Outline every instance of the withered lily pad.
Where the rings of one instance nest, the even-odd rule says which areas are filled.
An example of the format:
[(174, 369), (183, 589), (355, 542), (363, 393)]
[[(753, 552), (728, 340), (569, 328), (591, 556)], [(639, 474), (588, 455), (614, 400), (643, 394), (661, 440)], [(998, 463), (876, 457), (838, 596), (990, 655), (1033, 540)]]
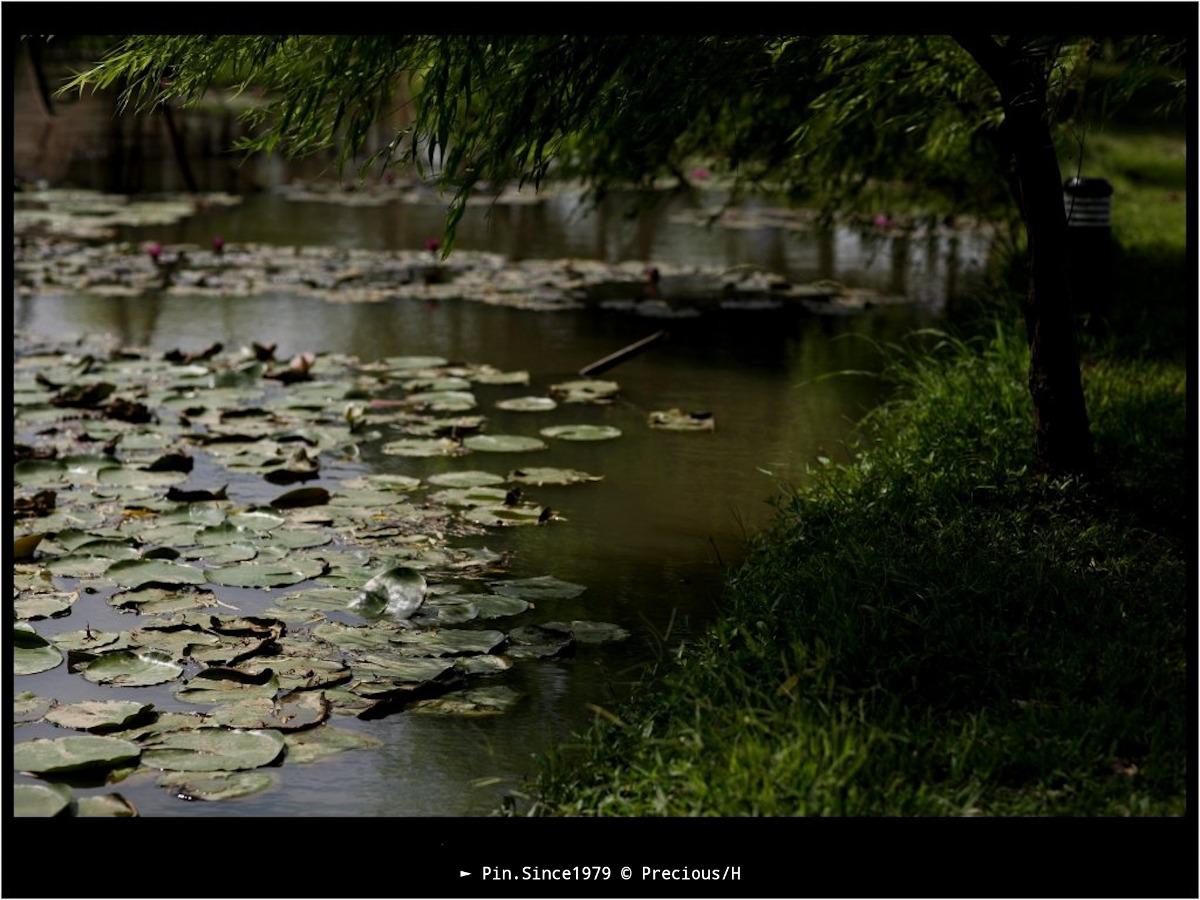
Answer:
[(576, 380), (553, 385), (550, 389), (551, 393), (561, 397), (564, 403), (580, 403), (603, 404), (610, 403), (619, 391), (619, 383), (603, 380)]
[(174, 732), (149, 741), (142, 755), (142, 764), (153, 768), (192, 772), (234, 771), (259, 768), (273, 763), (284, 753), (285, 745), (282, 737), (277, 731), (269, 730), (242, 731), (219, 728), (203, 728), (198, 730)]
[(170, 681), (182, 674), (183, 668), (175, 663), (171, 655), (156, 650), (119, 650), (102, 653), (82, 668), (83, 677), (95, 683), (126, 687), (155, 685)]
[(179, 799), (190, 800), (213, 801), (238, 798), (258, 793), (271, 787), (275, 782), (275, 777), (270, 773), (258, 771), (215, 771), (198, 773), (166, 771), (158, 778), (157, 784), (162, 787), (170, 788)]
[(53, 775), (95, 769), (110, 769), (136, 762), (141, 752), (137, 744), (114, 738), (88, 735), (59, 738), (54, 740), (40, 739), (18, 743), (13, 747), (13, 766), (15, 770), (42, 775)]
[(118, 700), (101, 701), (97, 700), (89, 700), (56, 706), (48, 711), (45, 716), (46, 720), (62, 727), (94, 732), (116, 731), (128, 727), (139, 718), (146, 716), (153, 707), (152, 704)]
[(352, 671), (338, 659), (327, 659), (308, 656), (266, 656), (248, 659), (236, 665), (239, 670), (251, 675), (259, 675), (266, 669), (273, 671), (281, 690), (300, 690), (337, 685), (349, 680)]
[(370, 736), (353, 731), (337, 728), (327, 724), (311, 730), (286, 734), (284, 738), (287, 748), (286, 763), (311, 763), (345, 751), (378, 747), (382, 745), (382, 741)]

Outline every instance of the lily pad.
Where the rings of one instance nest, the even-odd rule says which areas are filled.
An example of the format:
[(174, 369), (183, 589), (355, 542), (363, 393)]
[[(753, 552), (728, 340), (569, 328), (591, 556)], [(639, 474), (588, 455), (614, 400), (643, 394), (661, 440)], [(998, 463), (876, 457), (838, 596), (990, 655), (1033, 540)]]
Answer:
[(14, 697), (14, 707), (13, 720), (14, 724), (21, 724), (33, 722), (40, 720), (53, 704), (53, 700), (40, 697), (30, 692), (21, 692)]
[(271, 563), (251, 563), (211, 569), (207, 571), (208, 579), (216, 584), (238, 587), (271, 588), (290, 585), (317, 577), (326, 571), (326, 565), (322, 561), (294, 557)]
[(449, 693), (439, 697), (421, 701), (409, 708), (410, 713), (475, 717), (500, 715), (512, 708), (522, 697), (520, 693), (502, 684)]
[(557, 408), (557, 402), (548, 397), (528, 396), (501, 400), (496, 403), (496, 408), (508, 411), (525, 412), (540, 412), (551, 411)]
[(465, 489), (498, 485), (504, 483), (505, 477), (483, 471), (471, 470), (466, 471), (441, 473), (430, 476), (426, 479), (431, 485), (449, 488)]
[(144, 716), (153, 708), (152, 704), (118, 700), (101, 701), (95, 700), (87, 700), (53, 707), (46, 714), (44, 719), (62, 727), (94, 732), (114, 731), (129, 727), (131, 723)]
[(531, 625), (515, 628), (508, 634), (509, 646), (506, 652), (512, 659), (553, 658), (566, 654), (572, 647), (574, 643), (573, 637), (568, 634)]
[(505, 453), (516, 452), (529, 452), (547, 449), (547, 445), (543, 441), (532, 437), (516, 435), (474, 435), (464, 439), (463, 446), (471, 450), (479, 452)]
[(459, 455), (467, 451), (457, 441), (447, 438), (410, 438), (390, 442), (383, 445), (380, 450), (383, 454), (404, 457), (421, 458)]
[(178, 677), (184, 669), (175, 663), (171, 655), (156, 650), (118, 650), (102, 653), (83, 667), (81, 673), (86, 679), (95, 683), (126, 687), (147, 686), (165, 683)]
[(540, 430), (541, 436), (570, 441), (598, 441), (614, 439), (621, 436), (622, 432), (614, 426), (577, 424), (579, 425), (565, 425), (551, 426)]
[(257, 697), (218, 706), (210, 712), (212, 722), (223, 726), (252, 729), (269, 728), (281, 731), (295, 731), (313, 727), (324, 721), (329, 715), (329, 703), (319, 691), (294, 691), (275, 698)]
[(577, 642), (589, 644), (597, 644), (623, 640), (629, 637), (629, 632), (625, 628), (612, 623), (578, 620), (567, 622), (546, 622), (541, 624), (541, 628), (573, 636)]
[(162, 585), (199, 585), (205, 582), (205, 573), (197, 567), (165, 560), (151, 559), (117, 561), (108, 567), (104, 574), (111, 580), (124, 587), (137, 588), (147, 584)]
[(308, 487), (291, 490), (280, 495), (271, 501), (270, 505), (276, 509), (288, 509), (321, 505), (328, 503), (331, 496), (326, 489), (318, 487)]
[(45, 533), (33, 533), (31, 534), (21, 535), (14, 537), (13, 554), (13, 560), (27, 560), (32, 558), (36, 549), (45, 537)]
[(97, 651), (115, 644), (124, 637), (128, 638), (128, 633), (118, 632), (104, 632), (94, 629), (86, 628), (78, 631), (57, 633), (50, 638), (60, 650), (77, 651)]
[(676, 408), (668, 410), (650, 412), (648, 418), (648, 424), (650, 428), (661, 430), (689, 432), (710, 431), (715, 430), (715, 419), (711, 413), (705, 412), (686, 412)]
[[(274, 673), (279, 688), (283, 690), (305, 690), (342, 684), (351, 678), (351, 670), (339, 659), (328, 659), (309, 656), (259, 656), (242, 662), (237, 665), (238, 670), (253, 675), (259, 675), (267, 668)], [(312, 646), (314, 652), (319, 648)]]
[(494, 582), (490, 583), (494, 593), (535, 602), (541, 600), (570, 599), (580, 595), (586, 590), (584, 586), (564, 581), (548, 575), (531, 578)]
[(118, 608), (133, 611), (143, 615), (155, 615), (186, 610), (212, 607), (217, 605), (217, 597), (210, 591), (187, 589), (144, 588), (139, 590), (118, 592), (109, 597), (108, 604)]
[(159, 777), (157, 784), (162, 787), (170, 788), (177, 797), (186, 800), (214, 801), (237, 798), (258, 793), (273, 786), (276, 778), (272, 773), (257, 771), (215, 771), (198, 773), (166, 771)]
[(19, 783), (13, 786), (13, 812), (16, 817), (50, 817), (62, 815), (68, 812), (73, 797), (70, 788), (64, 785)]
[(418, 572), (408, 567), (395, 567), (379, 574), (369, 580), (348, 607), (364, 616), (373, 617), (386, 616), (396, 619), (408, 619), (424, 602), (427, 589), (426, 579)]
[(381, 747), (383, 742), (371, 736), (325, 724), (311, 730), (286, 734), (284, 738), (287, 748), (286, 763), (311, 763), (345, 751)]
[(137, 809), (121, 795), (117, 793), (83, 797), (77, 799), (75, 816), (80, 817), (135, 817), (139, 815)]
[(275, 600), (275, 604), (282, 609), (323, 611), (345, 610), (361, 592), (345, 588), (315, 588), (293, 593)]
[(204, 728), (193, 731), (172, 732), (149, 742), (142, 754), (142, 764), (153, 768), (192, 772), (236, 771), (259, 768), (273, 763), (284, 753), (285, 745), (282, 736), (274, 730), (229, 730), (222, 728)]
[(13, 607), (16, 619), (33, 620), (51, 617), (57, 617), (67, 614), (79, 596), (78, 592), (65, 593), (58, 592), (54, 593), (42, 593), (23, 595), (14, 600)]
[(200, 671), (174, 692), (175, 697), (184, 702), (198, 704), (218, 704), (238, 701), (258, 697), (273, 697), (279, 689), (279, 682), (273, 671), (268, 668), (251, 674), (234, 668), (213, 666)]
[(475, 523), (491, 527), (502, 527), (520, 525), (540, 525), (547, 508), (532, 504), (522, 504), (514, 506), (500, 505), (475, 507), (463, 512), (463, 518)]
[(603, 480), (603, 476), (597, 476), (578, 470), (547, 467), (524, 467), (510, 472), (507, 480), (514, 483), (538, 486), (549, 485), (568, 485), (587, 482), (594, 482)]
[(28, 627), (22, 628), (16, 625), (13, 631), (13, 654), (14, 674), (19, 675), (30, 675), (53, 669), (63, 662), (63, 654), (44, 638)]
[(96, 769), (110, 769), (137, 762), (142, 750), (132, 742), (114, 738), (87, 735), (50, 739), (40, 739), (18, 743), (13, 747), (13, 766), (15, 770), (41, 775), (52, 775)]
[(551, 393), (560, 396), (565, 403), (579, 403), (602, 404), (611, 403), (619, 391), (619, 384), (613, 381), (593, 380), (576, 380), (553, 385), (550, 389)]

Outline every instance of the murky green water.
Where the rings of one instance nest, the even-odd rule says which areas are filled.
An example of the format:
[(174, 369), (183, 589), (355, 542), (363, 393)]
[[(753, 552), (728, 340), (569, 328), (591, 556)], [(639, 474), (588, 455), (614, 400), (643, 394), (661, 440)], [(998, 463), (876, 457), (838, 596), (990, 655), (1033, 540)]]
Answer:
[[(472, 541), (515, 554), (512, 577), (551, 574), (589, 587), (578, 600), (548, 602), (520, 622), (579, 618), (620, 623), (634, 633), (626, 643), (580, 648), (572, 659), (519, 664), (507, 682), (527, 695), (510, 715), (480, 720), (398, 715), (369, 723), (338, 717), (337, 726), (362, 729), (382, 739), (382, 748), (346, 753), (325, 762), (279, 768), (280, 786), (254, 797), (217, 803), (183, 803), (148, 780), (115, 787), (146, 814), (251, 815), (446, 815), (486, 813), (532, 769), (532, 758), (590, 719), (588, 704), (613, 705), (641, 665), (669, 647), (710, 621), (720, 596), (721, 566), (740, 559), (745, 535), (764, 525), (782, 485), (799, 483), (819, 456), (842, 458), (856, 420), (882, 397), (872, 379), (850, 376), (813, 381), (830, 372), (878, 367), (869, 339), (889, 340), (938, 318), (936, 303), (882, 308), (851, 317), (819, 317), (796, 312), (723, 315), (668, 323), (671, 339), (608, 374), (622, 385), (621, 399), (611, 407), (577, 407), (547, 415), (496, 411), (494, 401), (514, 394), (514, 388), (476, 386), (491, 432), (533, 434), (550, 421), (613, 424), (625, 433), (619, 440), (590, 444), (555, 441), (535, 462), (601, 473), (603, 483), (535, 490), (568, 520), (548, 528), (510, 529)], [(341, 305), (294, 297), (130, 299), (50, 294), (16, 302), (16, 327), (41, 334), (113, 332), (128, 342), (162, 349), (277, 340), (281, 354), (306, 350), (347, 352), (368, 360), (387, 355), (426, 354), (531, 371), (533, 395), (592, 361), (656, 329), (662, 323), (593, 310), (541, 314), (464, 302)], [(607, 234), (632, 236), (638, 224), (556, 219), (553, 207), (515, 208), (490, 223), (474, 209), (464, 225), (462, 246), (528, 256), (580, 255), (710, 264), (751, 262), (798, 277), (828, 254), (814, 237), (794, 234), (721, 233), (661, 222), (647, 229), (648, 243), (610, 246)], [(219, 232), (228, 240), (380, 247), (414, 247), (441, 222), (435, 209), (340, 209), (258, 197), (239, 209), (208, 214), (146, 238), (202, 241)], [(858, 271), (861, 282), (898, 277), (917, 295), (944, 298), (947, 274), (943, 247), (930, 261), (906, 246), (903, 266), (884, 254)], [(424, 476), (438, 470), (478, 468), (506, 471), (529, 457), (477, 455), (458, 461), (405, 459), (365, 452), (358, 469)], [(710, 410), (718, 423), (714, 434), (675, 434), (646, 428), (647, 411), (675, 407)], [(61, 668), (21, 679), (19, 688), (64, 700), (93, 697), (94, 686)], [(169, 709), (180, 708), (165, 687), (116, 691)], [(90, 625), (111, 630), (125, 623), (104, 603), (87, 605)], [(82, 628), (80, 608), (69, 617), (37, 623), (43, 635)], [(248, 614), (270, 603), (251, 590), (233, 600)], [(19, 737), (51, 736), (52, 725), (20, 728)], [(763, 256), (779, 252), (783, 264), (771, 265)]]

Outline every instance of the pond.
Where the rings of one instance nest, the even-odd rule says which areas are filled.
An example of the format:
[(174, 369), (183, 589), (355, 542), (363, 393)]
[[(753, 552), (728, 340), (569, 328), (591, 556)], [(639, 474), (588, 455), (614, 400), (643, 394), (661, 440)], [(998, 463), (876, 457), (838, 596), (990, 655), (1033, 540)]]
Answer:
[[(593, 308), (542, 313), (464, 302), (400, 301), (341, 305), (279, 292), (245, 297), (104, 297), (69, 291), (18, 297), (14, 325), (24, 332), (52, 336), (113, 333), (124, 345), (195, 350), (219, 340), (232, 349), (256, 341), (277, 342), (279, 357), (307, 351), (352, 354), (367, 362), (390, 356), (425, 355), (530, 372), (530, 387), (476, 385), (474, 390), (491, 434), (529, 434), (561, 422), (617, 426), (620, 439), (592, 443), (553, 440), (531, 465), (565, 467), (604, 476), (599, 483), (529, 490), (564, 519), (548, 527), (501, 529), (454, 543), (511, 553), (510, 578), (550, 574), (588, 588), (580, 597), (546, 602), (513, 623), (584, 619), (620, 624), (632, 633), (626, 642), (581, 647), (570, 657), (521, 663), (504, 676), (523, 699), (505, 715), (477, 719), (397, 714), (368, 722), (341, 716), (336, 725), (369, 734), (381, 743), (313, 764), (280, 767), (275, 788), (250, 797), (213, 803), (181, 801), (146, 778), (113, 786), (145, 815), (486, 815), (533, 770), (534, 759), (623, 697), (645, 664), (669, 652), (712, 620), (719, 606), (723, 570), (744, 555), (746, 537), (770, 520), (770, 501), (825, 459), (845, 459), (859, 418), (885, 396), (877, 380), (850, 373), (879, 368), (874, 345), (938, 321), (947, 298), (983, 261), (982, 240), (869, 238), (847, 229), (826, 235), (778, 229), (706, 229), (670, 219), (668, 211), (630, 222), (615, 214), (582, 216), (554, 200), (544, 205), (469, 209), (458, 246), (521, 258), (570, 256), (729, 266), (750, 264), (798, 281), (827, 277), (905, 295), (914, 301), (847, 316), (820, 316), (794, 308), (665, 322), (670, 337), (603, 376), (621, 383), (616, 403), (547, 413), (505, 411), (494, 406), (503, 397), (545, 394), (547, 387), (664, 324)], [(411, 250), (439, 229), (441, 213), (430, 206), (345, 207), (288, 201), (263, 193), (234, 208), (210, 211), (165, 228), (125, 232), (130, 239), (206, 244), (215, 233), (229, 241)], [(421, 476), (458, 469), (508, 470), (529, 461), (512, 454), (477, 454), (458, 460), (387, 457), (375, 442), (354, 463), (323, 469), (317, 487), (361, 472)], [(131, 627), (129, 620), (96, 597), (83, 597), (68, 617), (38, 621), (39, 633)], [(18, 688), (64, 701), (97, 697), (96, 687), (63, 667), (18, 679)], [(648, 412), (673, 408), (712, 412), (713, 432), (677, 433), (647, 428)], [(111, 695), (152, 702), (160, 709), (185, 709), (164, 686), (113, 690)], [(248, 616), (272, 604), (263, 592), (235, 588), (224, 594)], [(61, 736), (63, 730), (39, 723), (17, 729), (18, 739)]]

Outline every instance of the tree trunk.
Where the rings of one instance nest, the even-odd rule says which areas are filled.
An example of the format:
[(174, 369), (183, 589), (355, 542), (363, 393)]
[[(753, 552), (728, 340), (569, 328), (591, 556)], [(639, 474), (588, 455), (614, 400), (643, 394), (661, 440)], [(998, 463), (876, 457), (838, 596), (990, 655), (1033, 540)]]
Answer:
[(1031, 356), (1029, 382), (1034, 409), (1036, 454), (1040, 469), (1055, 474), (1088, 472), (1092, 465), (1091, 435), (1081, 381), (1070, 294), (1065, 211), (1062, 196), (1062, 178), (1048, 126), (1043, 117), (1021, 110), (1006, 111), (1006, 121), (1013, 144), (1019, 204), (1027, 235), (1029, 282), (1024, 311)]
[(1070, 294), (1066, 225), (1061, 174), (1049, 126), (1046, 104), (1046, 72), (1058, 48), (1051, 42), (1010, 39), (1004, 46), (982, 35), (954, 35), (959, 44), (970, 53), (999, 90), (1005, 115), (1002, 129), (1015, 166), (1008, 181), (1026, 229), (1029, 285), (1024, 311), (1031, 356), (1029, 386), (1034, 407), (1036, 456), (1040, 470), (1053, 474), (1087, 473), (1093, 467), (1092, 442), (1081, 381)]

